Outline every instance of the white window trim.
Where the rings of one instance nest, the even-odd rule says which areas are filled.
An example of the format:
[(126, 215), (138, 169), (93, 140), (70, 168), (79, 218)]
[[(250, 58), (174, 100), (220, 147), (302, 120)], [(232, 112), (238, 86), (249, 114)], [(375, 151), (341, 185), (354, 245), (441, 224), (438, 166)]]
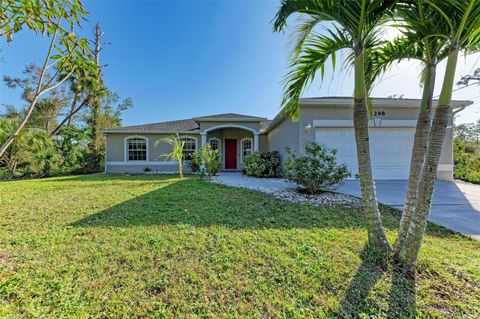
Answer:
[[(179, 136), (178, 139), (181, 140), (187, 139), (191, 139), (195, 140), (195, 152), (197, 152), (199, 148), (198, 147), (198, 138), (194, 136), (188, 135), (181, 135), (183, 136)], [(187, 161), (185, 160), (182, 162), (186, 163)]]
[(208, 139), (208, 143), (210, 146), (210, 142), (213, 140), (216, 140), (218, 143), (218, 148), (219, 154), (221, 154), (222, 148), (222, 143), (221, 139), (220, 139), (216, 137), (213, 137)]
[(195, 145), (197, 151), (198, 149), (198, 138), (193, 136), (187, 135), (183, 135), (178, 137), (179, 140), (188, 139), (194, 139), (195, 141)]
[(234, 124), (228, 123), (230, 124), (223, 124), (210, 127), (203, 130), (203, 133), (207, 133), (211, 131), (223, 128), (238, 128), (246, 130), (251, 132), (255, 134), (260, 134), (260, 132), (250, 127), (242, 125)]
[[(144, 163), (149, 162), (149, 140), (147, 137), (136, 135), (132, 136), (128, 136), (124, 138), (124, 162), (140, 163)], [(128, 145), (128, 140), (133, 139), (135, 138), (137, 139), (141, 139), (145, 140), (146, 144), (146, 161), (136, 160), (129, 160), (129, 155), (128, 157), (129, 152)]]
[(255, 151), (254, 150), (253, 139), (248, 137), (240, 140), (240, 160), (243, 165), (244, 144), (243, 146), (243, 143), (244, 141), (249, 140), (251, 143), (251, 153)]

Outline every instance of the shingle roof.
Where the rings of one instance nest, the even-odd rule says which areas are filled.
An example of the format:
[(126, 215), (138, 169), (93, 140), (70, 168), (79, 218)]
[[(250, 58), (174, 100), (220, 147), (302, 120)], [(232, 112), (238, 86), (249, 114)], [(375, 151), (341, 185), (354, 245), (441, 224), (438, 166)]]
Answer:
[(187, 119), (163, 122), (139, 125), (127, 126), (120, 127), (101, 130), (104, 132), (150, 132), (166, 132), (170, 133), (177, 132), (189, 132), (197, 130), (200, 128), (198, 122), (194, 119), (200, 119), (203, 121), (210, 119), (243, 119), (241, 118), (249, 119), (257, 119), (260, 123), (260, 131), (266, 128), (270, 122), (264, 118), (253, 116), (239, 114), (233, 113), (226, 113), (224, 114), (218, 114), (198, 117), (191, 119)]
[(259, 126), (260, 132), (264, 131), (270, 124), (273, 121), (271, 120), (265, 120), (259, 123), (261, 124)]
[(127, 126), (108, 129), (102, 130), (105, 132), (128, 131), (130, 130), (133, 131), (154, 131), (177, 132), (185, 132), (197, 130), (200, 128), (197, 122), (191, 119), (183, 119), (185, 120), (180, 120), (163, 122), (155, 123), (140, 125)]

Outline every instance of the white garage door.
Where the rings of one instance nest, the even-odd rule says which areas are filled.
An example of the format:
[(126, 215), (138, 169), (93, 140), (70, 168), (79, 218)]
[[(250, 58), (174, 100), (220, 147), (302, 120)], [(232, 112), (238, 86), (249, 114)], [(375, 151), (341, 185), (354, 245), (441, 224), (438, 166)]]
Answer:
[[(415, 128), (397, 128), (393, 127), (389, 128), (371, 128), (369, 129), (370, 135), (370, 147), (374, 179), (408, 179), (408, 178)], [(329, 148), (337, 150), (337, 163), (346, 163), (353, 176), (358, 173), (358, 167), (356, 153), (356, 146), (353, 128), (349, 128), (330, 127), (328, 128), (316, 128), (316, 142)]]

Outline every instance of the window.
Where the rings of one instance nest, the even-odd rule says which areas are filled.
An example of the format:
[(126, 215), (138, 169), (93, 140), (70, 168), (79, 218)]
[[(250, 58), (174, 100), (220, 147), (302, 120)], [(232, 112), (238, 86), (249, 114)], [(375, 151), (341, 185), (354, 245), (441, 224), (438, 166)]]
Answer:
[(183, 160), (192, 160), (193, 154), (196, 150), (196, 140), (193, 138), (183, 137), (185, 138), (181, 138), (185, 143), (183, 149)]
[(131, 161), (146, 161), (147, 159), (147, 140), (144, 138), (138, 137), (134, 137), (136, 138), (132, 138), (128, 139), (128, 160)]
[(211, 138), (209, 141), (210, 147), (211, 145), (212, 150), (219, 150), (220, 152), (220, 140), (216, 138)]
[(252, 144), (253, 144), (251, 139), (244, 139), (241, 141), (241, 145), (242, 159), (243, 161), (243, 158), (252, 152)]

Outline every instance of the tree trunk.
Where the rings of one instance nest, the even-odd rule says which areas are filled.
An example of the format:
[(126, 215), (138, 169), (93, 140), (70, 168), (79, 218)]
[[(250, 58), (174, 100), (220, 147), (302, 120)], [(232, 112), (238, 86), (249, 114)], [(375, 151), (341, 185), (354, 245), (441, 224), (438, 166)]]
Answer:
[(367, 95), (365, 85), (364, 62), (364, 53), (362, 52), (355, 55), (355, 77), (354, 110), (353, 114), (354, 122), (354, 127), (357, 151), (357, 155), (363, 206), (368, 225), (368, 232), (369, 244), (375, 249), (383, 253), (391, 251), (391, 249), (386, 238), (382, 224), (381, 217), (376, 196), (375, 184), (373, 178), (370, 155), (369, 138), (368, 125), (369, 119), (367, 107)]
[[(99, 143), (99, 122), (100, 112), (102, 101), (102, 97), (100, 94), (92, 99), (92, 105), (91, 103), (92, 111), (92, 117), (91, 121), (92, 129), (92, 134), (91, 151), (97, 155), (99, 148), (98, 141)], [(95, 39), (94, 41), (95, 47), (93, 51), (98, 72), (97, 75), (99, 83), (103, 84), (101, 71), (102, 67), (100, 63), (100, 55), (102, 48), (101, 38), (104, 34), (101, 30), (98, 22), (95, 27), (94, 35)]]
[[(78, 101), (79, 94), (74, 94), (74, 97), (72, 103), (70, 112), (67, 118), (67, 127), (70, 127), (72, 123), (73, 119), (73, 115), (75, 114), (76, 105)], [(61, 127), (63, 124), (61, 123), (57, 128)], [(55, 135), (57, 133), (52, 133), (52, 135)], [(55, 130), (57, 130), (56, 128)]]
[(397, 238), (395, 245), (395, 252), (398, 252), (404, 244), (406, 239), (409, 226), (416, 208), (418, 190), (426, 155), (429, 135), (431, 126), (431, 114), (433, 99), (433, 93), (435, 85), (436, 71), (436, 66), (427, 66), (426, 72), (427, 72), (424, 85), (424, 91), (417, 122), (412, 153), (406, 198)]
[(432, 125), (428, 143), (427, 153), (420, 183), (416, 209), (409, 227), (405, 243), (398, 253), (399, 261), (403, 263), (406, 267), (413, 270), (415, 268), (419, 252), (423, 239), (427, 223), (427, 219), (430, 211), (431, 203), (441, 152), (445, 137), (447, 127), (451, 113), (451, 108), (450, 106), (455, 73), (458, 57), (458, 50), (453, 48), (449, 55), (443, 86)]
[(70, 114), (65, 118), (62, 121), (51, 133), (50, 135), (53, 136), (57, 135), (59, 131), (67, 121), (68, 121), (79, 111), (88, 103), (88, 98), (86, 98), (76, 109), (72, 110)]
[(99, 129), (99, 125), (100, 105), (100, 101), (98, 97), (97, 97), (95, 98), (94, 98), (91, 105), (92, 109), (92, 120), (91, 118), (92, 132), (91, 151), (96, 154), (98, 151)]
[[(0, 148), (0, 157), (2, 157), (5, 152), (19, 134), (26, 124), (34, 110), (40, 96), (48, 90), (48, 88), (42, 88), (45, 74), (52, 51), (54, 47), (57, 36), (58, 28), (53, 35), (43, 64), (38, 81), (37, 87), (33, 99), (24, 116), (24, 117), (14, 132), (4, 143)], [(65, 79), (59, 82), (61, 84)]]

